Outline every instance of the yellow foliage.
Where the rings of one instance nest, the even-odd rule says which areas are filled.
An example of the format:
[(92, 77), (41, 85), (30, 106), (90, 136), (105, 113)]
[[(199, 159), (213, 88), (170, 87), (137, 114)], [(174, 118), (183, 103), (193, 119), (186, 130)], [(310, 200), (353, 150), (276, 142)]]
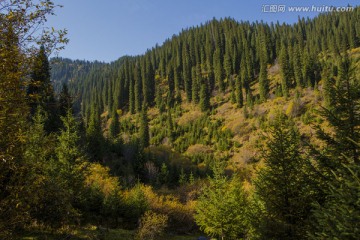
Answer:
[(86, 176), (85, 183), (87, 186), (96, 188), (100, 190), (105, 196), (108, 196), (113, 192), (119, 188), (119, 182), (117, 177), (114, 177), (110, 175), (108, 166), (107, 168), (97, 163), (92, 163), (88, 168), (88, 175)]
[[(151, 186), (141, 185), (141, 189), (148, 203), (149, 209), (157, 213), (163, 214), (168, 216), (170, 221), (170, 228), (173, 227), (177, 231), (181, 231), (185, 232), (190, 230), (194, 225), (194, 221), (193, 217), (195, 206), (195, 201), (190, 201), (186, 203), (181, 203), (179, 199), (172, 195), (159, 195), (154, 192)], [(124, 194), (126, 199), (126, 195), (130, 193), (129, 192)]]

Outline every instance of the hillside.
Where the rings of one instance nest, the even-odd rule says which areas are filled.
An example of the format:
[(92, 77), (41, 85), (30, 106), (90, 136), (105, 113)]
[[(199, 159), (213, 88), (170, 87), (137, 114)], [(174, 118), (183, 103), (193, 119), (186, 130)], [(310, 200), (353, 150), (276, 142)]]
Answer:
[[(185, 169), (186, 173), (194, 172), (197, 176), (204, 176), (214, 159), (227, 161), (228, 169), (244, 168), (252, 172), (247, 164), (258, 161), (256, 146), (261, 143), (262, 133), (279, 110), (295, 120), (302, 134), (309, 136), (315, 133), (310, 124), (323, 123), (314, 111), (328, 102), (325, 85), (329, 80), (337, 78), (337, 64), (341, 52), (348, 49), (350, 56), (357, 62), (359, 51), (358, 22), (351, 20), (359, 16), (359, 8), (353, 12), (345, 14), (338, 13), (324, 14), (312, 19), (301, 19), (294, 25), (239, 22), (232, 19), (212, 20), (203, 25), (187, 29), (170, 39), (166, 40), (162, 46), (156, 46), (141, 56), (124, 57), (110, 64), (85, 62), (62, 59), (53, 59), (52, 78), (57, 87), (62, 82), (68, 82), (70, 91), (75, 96), (75, 107), (83, 117), (86, 125), (99, 115), (103, 136), (108, 139), (114, 137), (109, 129), (116, 111), (121, 125), (115, 134), (125, 143), (120, 157), (97, 152), (95, 161), (106, 162), (113, 170), (115, 165), (122, 165), (135, 161), (136, 157), (132, 152), (134, 140), (139, 137), (140, 119), (142, 112), (142, 106), (146, 105), (150, 136), (147, 154), (151, 154), (150, 160), (160, 172), (163, 163), (175, 172), (172, 181), (176, 184), (180, 170)], [(132, 175), (132, 171), (120, 171), (119, 176)]]
[(229, 18), (209, 21), (199, 26), (189, 28), (138, 56), (124, 56), (111, 63), (85, 61), (56, 58), (49, 60), (48, 54), (67, 43), (66, 30), (42, 28), (57, 6), (49, 0), (2, 0), (0, 6), (0, 239), (7, 239), (220, 239), (224, 240), (247, 239), (317, 239), (358, 239), (360, 234), (360, 71), (360, 8), (347, 7), (347, 12), (329, 12), (310, 19), (299, 18), (296, 24), (238, 22)]

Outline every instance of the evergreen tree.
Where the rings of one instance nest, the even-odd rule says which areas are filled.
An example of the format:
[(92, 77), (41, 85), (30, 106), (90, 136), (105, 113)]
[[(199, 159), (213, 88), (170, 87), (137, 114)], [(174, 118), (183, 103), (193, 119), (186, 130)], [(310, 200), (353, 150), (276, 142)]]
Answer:
[(204, 81), (201, 85), (200, 94), (200, 107), (202, 112), (208, 111), (210, 108), (210, 96), (207, 85)]
[(145, 148), (149, 146), (150, 137), (149, 132), (149, 122), (147, 114), (147, 107), (144, 103), (142, 109), (142, 111), (140, 117), (139, 137), (141, 149), (142, 148)]
[(109, 128), (109, 132), (110, 138), (114, 139), (118, 136), (120, 129), (119, 120), (119, 116), (117, 112), (117, 110), (115, 106), (113, 106), (113, 109), (111, 115), (111, 122)]
[(269, 91), (269, 82), (267, 76), (267, 65), (264, 58), (265, 57), (261, 57), (260, 71), (259, 76), (259, 87), (260, 97), (260, 101), (266, 101)]
[(41, 106), (46, 112), (48, 116), (48, 120), (45, 125), (45, 129), (49, 132), (53, 132), (57, 130), (59, 126), (59, 118), (57, 114), (57, 103), (55, 99), (53, 88), (51, 84), (50, 77), (50, 68), (48, 58), (46, 54), (45, 47), (41, 46), (39, 51), (36, 57), (35, 57), (32, 69), (31, 78), (27, 91), (30, 101), (31, 113), (34, 114), (37, 108), (37, 106)]
[(88, 151), (90, 155), (91, 160), (96, 161), (101, 161), (102, 157), (102, 151), (103, 138), (100, 119), (100, 115), (98, 109), (98, 107), (94, 104), (91, 109), (90, 121), (89, 119), (88, 124), (86, 131), (86, 135), (88, 146)]
[(236, 96), (236, 101), (237, 105), (239, 108), (243, 107), (243, 92), (242, 88), (241, 75), (239, 74), (238, 73), (235, 84)]
[(213, 237), (219, 237), (222, 239), (234, 239), (245, 238), (249, 227), (246, 218), (247, 199), (241, 183), (238, 178), (234, 177), (230, 180), (224, 175), (223, 169), (218, 163), (213, 169), (213, 177), (209, 179), (209, 185), (203, 189), (196, 206), (195, 220), (202, 231)]
[(331, 108), (327, 109), (323, 108), (321, 115), (328, 121), (334, 132), (330, 133), (319, 127), (317, 129), (317, 136), (326, 144), (326, 148), (320, 151), (314, 151), (317, 162), (316, 169), (321, 174), (323, 183), (324, 199), (326, 201), (318, 203), (314, 216), (313, 228), (310, 234), (311, 239), (327, 238), (332, 239), (356, 239), (359, 234), (359, 221), (360, 205), (358, 199), (359, 189), (359, 168), (360, 164), (359, 157), (360, 148), (359, 144), (360, 140), (360, 133), (359, 129), (360, 123), (359, 101), (360, 95), (360, 85), (355, 73), (352, 63), (347, 54), (345, 54), (339, 65), (339, 73), (336, 86), (335, 85)]
[(300, 135), (292, 122), (287, 119), (285, 115), (279, 114), (269, 130), (265, 148), (262, 151), (262, 157), (265, 161), (265, 167), (258, 172), (258, 177), (255, 183), (256, 189), (256, 193), (263, 203), (265, 212), (258, 227), (258, 231), (263, 239), (305, 239), (305, 233), (309, 226), (309, 218), (311, 215), (311, 204), (314, 200), (315, 196), (313, 178), (310, 174), (310, 169), (306, 161), (301, 154)]
[(69, 110), (66, 116), (61, 118), (65, 129), (62, 129), (58, 138), (59, 143), (55, 151), (57, 158), (59, 162), (59, 167), (57, 170), (63, 180), (64, 180), (63, 184), (64, 189), (67, 189), (67, 195), (68, 199), (64, 199), (71, 204), (71, 208), (67, 210), (69, 215), (73, 220), (75, 216), (76, 218), (77, 209), (84, 196), (83, 184), (86, 174), (85, 170), (86, 168), (86, 164), (83, 150), (80, 147), (80, 138), (78, 121), (74, 117), (71, 111)]
[(221, 50), (218, 48), (217, 48), (214, 53), (213, 62), (214, 60), (214, 67), (215, 77), (215, 81), (219, 90), (219, 91), (223, 92), (225, 91), (224, 74), (223, 63), (222, 59)]
[(193, 67), (192, 70), (192, 100), (194, 104), (197, 104), (199, 101), (199, 93), (200, 83), (199, 74), (201, 74), (197, 71), (199, 71), (198, 67)]
[(62, 89), (59, 96), (59, 115), (63, 117), (65, 117), (69, 109), (72, 109), (72, 105), (73, 105), (71, 96), (70, 96), (67, 84), (64, 83), (62, 87)]
[(286, 45), (283, 44), (281, 49), (280, 56), (281, 74), (281, 83), (282, 93), (284, 97), (288, 97), (289, 93), (290, 82), (291, 74), (290, 70), (289, 57)]
[(140, 112), (141, 108), (142, 98), (142, 82), (141, 71), (139, 62), (137, 62), (134, 71), (134, 81), (135, 79), (134, 86), (134, 107), (136, 112)]

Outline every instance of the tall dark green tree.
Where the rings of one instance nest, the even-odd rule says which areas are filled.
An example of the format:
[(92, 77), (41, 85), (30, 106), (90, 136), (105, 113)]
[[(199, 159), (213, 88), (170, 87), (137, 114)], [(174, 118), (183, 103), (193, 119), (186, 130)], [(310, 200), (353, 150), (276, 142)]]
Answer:
[(306, 160), (301, 153), (300, 135), (293, 122), (287, 119), (286, 115), (282, 114), (277, 114), (275, 121), (269, 129), (266, 138), (266, 145), (262, 151), (262, 157), (265, 162), (265, 167), (259, 171), (257, 179), (255, 183), (256, 188), (256, 192), (264, 206), (264, 213), (261, 218), (261, 221), (257, 229), (263, 239), (306, 239), (305, 233), (309, 227), (309, 219), (311, 215), (311, 205), (315, 197), (314, 185), (312, 182), (313, 178), (310, 173), (310, 169)]
[(209, 92), (207, 83), (203, 81), (201, 84), (200, 91), (200, 107), (202, 112), (208, 111), (210, 108), (210, 94)]
[(231, 179), (229, 179), (225, 176), (223, 168), (220, 165), (213, 168), (213, 177), (209, 179), (209, 185), (205, 188), (203, 190), (197, 202), (196, 208), (195, 221), (204, 232), (214, 237), (219, 237), (222, 239), (238, 239), (245, 238), (249, 228), (246, 218), (247, 199), (240, 179), (235, 176)]
[(267, 64), (264, 56), (260, 56), (260, 65), (259, 82), (259, 86), (260, 100), (264, 102), (268, 98), (269, 88), (269, 81), (267, 77)]
[(312, 239), (326, 238), (329, 239), (356, 239), (359, 235), (359, 222), (360, 206), (359, 202), (360, 184), (359, 180), (360, 170), (360, 162), (359, 158), (360, 150), (360, 132), (359, 128), (360, 124), (360, 87), (359, 80), (355, 71), (354, 65), (345, 52), (339, 64), (339, 72), (337, 82), (335, 86), (330, 108), (323, 108), (322, 113), (323, 117), (328, 121), (334, 132), (331, 133), (319, 127), (317, 129), (317, 135), (326, 145), (325, 149), (319, 151), (315, 151), (315, 158), (317, 161), (317, 169), (321, 174), (324, 185), (325, 201), (317, 205), (313, 226), (313, 231), (309, 232)]
[(101, 126), (101, 121), (99, 112), (97, 104), (93, 104), (90, 117), (86, 131), (86, 137), (88, 146), (88, 150), (90, 157), (91, 161), (100, 161), (102, 160), (103, 144), (103, 138)]
[(117, 109), (114, 105), (112, 110), (111, 117), (111, 122), (109, 128), (109, 134), (110, 138), (115, 139), (118, 135), (120, 130), (119, 117), (118, 112), (117, 114)]
[(149, 122), (147, 112), (147, 105), (145, 104), (143, 104), (142, 109), (140, 116), (139, 136), (139, 139), (141, 148), (145, 148), (149, 146), (150, 142), (149, 127)]
[(243, 107), (243, 94), (242, 85), (241, 76), (239, 73), (236, 78), (235, 87), (236, 94), (235, 98), (236, 96), (236, 101), (237, 105), (239, 108)]
[(199, 101), (200, 81), (201, 80), (200, 77), (199, 66), (192, 68), (192, 102), (195, 104), (197, 104)]
[(289, 93), (289, 89), (291, 80), (291, 71), (290, 67), (289, 56), (288, 52), (287, 47), (284, 43), (281, 48), (280, 54), (279, 58), (281, 67), (281, 87), (283, 96), (288, 97)]
[(53, 132), (57, 130), (59, 126), (60, 122), (57, 112), (57, 103), (54, 94), (53, 88), (50, 79), (50, 68), (48, 59), (45, 48), (44, 46), (41, 46), (37, 55), (34, 60), (31, 74), (31, 78), (30, 82), (28, 86), (27, 93), (30, 100), (31, 113), (34, 114), (38, 106), (40, 106), (44, 109), (48, 116), (48, 120), (45, 124), (45, 129), (49, 132)]
[(59, 97), (59, 115), (65, 117), (69, 109), (72, 109), (73, 101), (69, 92), (68, 87), (66, 83), (64, 83), (61, 90)]

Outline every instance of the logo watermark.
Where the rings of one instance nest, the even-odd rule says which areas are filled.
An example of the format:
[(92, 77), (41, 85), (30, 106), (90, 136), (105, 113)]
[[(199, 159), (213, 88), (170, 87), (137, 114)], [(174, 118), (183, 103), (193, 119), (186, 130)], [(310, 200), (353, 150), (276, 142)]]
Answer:
[(304, 6), (289, 6), (282, 4), (263, 4), (261, 10), (264, 13), (275, 13), (296, 12), (316, 12), (320, 13), (327, 12), (350, 12), (354, 10), (354, 7), (350, 6), (332, 6), (324, 5), (316, 6), (318, 5)]

